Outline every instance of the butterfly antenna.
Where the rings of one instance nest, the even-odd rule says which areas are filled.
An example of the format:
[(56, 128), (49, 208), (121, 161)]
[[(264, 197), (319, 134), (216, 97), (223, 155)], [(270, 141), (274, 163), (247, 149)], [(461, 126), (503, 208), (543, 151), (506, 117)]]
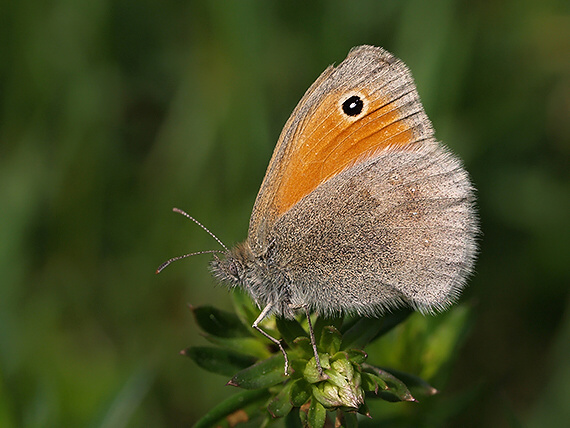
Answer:
[[(228, 252), (228, 248), (221, 242), (221, 240), (202, 224), (197, 220), (184, 211), (180, 209), (176, 208), (173, 208), (173, 211), (183, 215), (194, 222), (210, 235), (213, 238)], [(194, 253), (197, 254), (201, 254), (199, 253)]]
[(191, 253), (175, 257), (168, 260), (161, 264), (157, 269), (155, 273), (158, 274), (173, 262), (182, 259), (196, 255), (212, 253), (222, 253), (222, 251), (216, 250), (206, 250), (208, 251), (203, 251)]

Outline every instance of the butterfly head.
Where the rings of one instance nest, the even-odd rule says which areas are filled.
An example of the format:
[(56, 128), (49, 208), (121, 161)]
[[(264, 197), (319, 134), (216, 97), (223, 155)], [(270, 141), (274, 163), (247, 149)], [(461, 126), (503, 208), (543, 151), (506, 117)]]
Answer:
[(210, 264), (210, 269), (215, 277), (220, 281), (226, 284), (231, 288), (238, 287), (247, 292), (261, 309), (270, 303), (273, 308), (271, 312), (289, 318), (295, 315), (291, 308), (289, 282), (284, 272), (274, 266), (263, 256), (254, 256), (247, 241), (239, 244), (225, 252), (222, 257), (216, 255)]
[(243, 288), (247, 285), (245, 280), (247, 275), (249, 260), (248, 254), (243, 244), (241, 244), (223, 253), (222, 257), (215, 255), (214, 260), (211, 261), (210, 268), (212, 272), (217, 279), (233, 288), (238, 286)]

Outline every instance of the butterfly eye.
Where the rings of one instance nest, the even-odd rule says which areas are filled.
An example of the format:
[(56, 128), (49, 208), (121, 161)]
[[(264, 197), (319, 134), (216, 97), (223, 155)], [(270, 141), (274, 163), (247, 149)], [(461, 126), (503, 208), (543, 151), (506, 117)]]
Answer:
[(349, 116), (356, 116), (362, 112), (364, 104), (362, 100), (359, 96), (354, 95), (349, 98), (342, 104), (342, 108), (345, 114)]
[(228, 266), (228, 272), (234, 279), (239, 280), (239, 269), (237, 264), (235, 261), (231, 261), (229, 265)]

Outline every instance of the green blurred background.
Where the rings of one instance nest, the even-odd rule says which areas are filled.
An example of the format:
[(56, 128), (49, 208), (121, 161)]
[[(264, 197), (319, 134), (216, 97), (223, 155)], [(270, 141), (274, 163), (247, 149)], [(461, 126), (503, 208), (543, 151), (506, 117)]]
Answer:
[(471, 331), (454, 364), (439, 400), (468, 400), (445, 422), (447, 426), (563, 426), (570, 418), (570, 314), (569, 310), (570, 248), (570, 7), (566, 0), (408, 1), (148, 1), (1, 1), (0, 5), (0, 427), (80, 427), (188, 426), (214, 404), (235, 392), (221, 376), (207, 374), (177, 352), (189, 345), (204, 344), (185, 303), (231, 307), (229, 293), (209, 276), (206, 255), (182, 261), (155, 277), (154, 268), (172, 255), (218, 247), (202, 230), (170, 210), (175, 206), (187, 210), (229, 244), (245, 239), (251, 207), (281, 128), (305, 90), (328, 64), (341, 61), (352, 46), (366, 43), (385, 47), (409, 64), (438, 137), (462, 157), (477, 187), (483, 233), (477, 271), (462, 299), (475, 309)]

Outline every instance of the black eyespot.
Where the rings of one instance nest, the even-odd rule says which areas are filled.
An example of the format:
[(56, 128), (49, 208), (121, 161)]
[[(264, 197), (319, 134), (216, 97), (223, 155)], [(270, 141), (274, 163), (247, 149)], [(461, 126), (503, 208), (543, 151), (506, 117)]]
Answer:
[(355, 116), (361, 113), (363, 109), (364, 104), (362, 100), (359, 96), (354, 95), (349, 98), (342, 104), (342, 108), (345, 114), (349, 116)]

